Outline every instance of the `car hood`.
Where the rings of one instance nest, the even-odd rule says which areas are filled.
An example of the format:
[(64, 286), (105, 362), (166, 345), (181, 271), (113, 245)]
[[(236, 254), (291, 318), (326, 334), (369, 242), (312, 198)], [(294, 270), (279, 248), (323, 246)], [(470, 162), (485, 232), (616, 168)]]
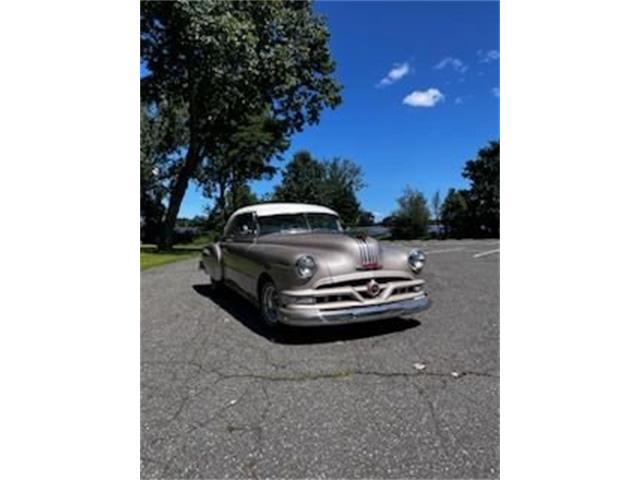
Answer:
[(311, 233), (302, 233), (298, 234), (272, 234), (260, 238), (259, 244), (267, 248), (285, 249), (296, 255), (305, 254), (313, 255), (318, 261), (320, 267), (324, 266), (327, 270), (326, 274), (337, 275), (349, 273), (364, 269), (381, 269), (404, 270), (406, 266), (406, 252), (394, 248), (384, 247), (375, 239), (371, 237), (356, 237), (345, 234)]
[[(297, 233), (295, 234), (270, 234), (259, 238), (254, 247), (263, 258), (269, 258), (276, 264), (291, 266), (300, 255), (307, 254), (312, 255), (316, 260), (318, 268), (312, 284), (315, 284), (346, 275), (369, 271), (374, 275), (378, 272), (402, 272), (411, 275), (407, 262), (407, 251), (387, 245), (383, 246), (373, 237), (354, 237), (347, 234), (313, 233)], [(310, 286), (296, 277), (292, 276), (285, 281), (287, 288), (307, 288)]]

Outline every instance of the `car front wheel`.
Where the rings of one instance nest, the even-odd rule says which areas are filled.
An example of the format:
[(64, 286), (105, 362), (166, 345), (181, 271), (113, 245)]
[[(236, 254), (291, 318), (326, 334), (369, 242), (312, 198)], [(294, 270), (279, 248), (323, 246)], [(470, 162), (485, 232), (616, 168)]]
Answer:
[(280, 322), (280, 313), (279, 309), (280, 301), (278, 292), (273, 282), (269, 280), (263, 284), (261, 291), (261, 299), (260, 303), (261, 309), (261, 313), (263, 320), (268, 326), (273, 327), (277, 326)]

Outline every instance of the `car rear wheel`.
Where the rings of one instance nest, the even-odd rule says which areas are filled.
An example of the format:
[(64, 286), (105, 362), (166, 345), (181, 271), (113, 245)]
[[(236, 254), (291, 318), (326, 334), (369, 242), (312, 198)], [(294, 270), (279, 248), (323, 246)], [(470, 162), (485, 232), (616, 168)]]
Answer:
[(268, 326), (273, 327), (277, 326), (280, 322), (280, 317), (281, 315), (279, 309), (280, 301), (278, 292), (273, 282), (269, 280), (264, 282), (261, 291), (261, 299), (260, 301), (261, 313), (263, 320)]

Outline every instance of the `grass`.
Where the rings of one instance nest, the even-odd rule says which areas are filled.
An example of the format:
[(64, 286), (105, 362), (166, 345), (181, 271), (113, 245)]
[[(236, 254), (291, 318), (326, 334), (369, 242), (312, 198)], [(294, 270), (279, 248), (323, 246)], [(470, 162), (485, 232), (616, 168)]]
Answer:
[(141, 270), (146, 270), (155, 267), (175, 262), (196, 256), (198, 255), (201, 250), (200, 246), (193, 245), (175, 246), (170, 252), (158, 251), (157, 247), (153, 245), (142, 245), (140, 252), (140, 264)]

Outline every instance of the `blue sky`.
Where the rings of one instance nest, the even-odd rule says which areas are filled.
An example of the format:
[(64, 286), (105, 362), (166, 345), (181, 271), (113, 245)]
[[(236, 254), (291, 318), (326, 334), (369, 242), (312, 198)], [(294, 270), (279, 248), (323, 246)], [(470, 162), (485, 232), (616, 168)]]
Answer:
[[(284, 167), (294, 151), (307, 149), (317, 158), (343, 157), (352, 159), (363, 168), (366, 186), (358, 195), (363, 208), (375, 212), (378, 217), (390, 214), (396, 208), (396, 200), (406, 185), (422, 190), (429, 200), (437, 189), (444, 196), (449, 187), (459, 188), (468, 185), (461, 175), (463, 165), (488, 141), (499, 137), (499, 2), (317, 2), (315, 10), (326, 16), (331, 34), (331, 51), (337, 63), (337, 77), (344, 87), (343, 102), (336, 110), (324, 112), (319, 125), (309, 127), (293, 137), (291, 145), (279, 167)], [(213, 200), (204, 198), (198, 189), (191, 185), (180, 209), (180, 217), (191, 217), (201, 213)], [(280, 179), (279, 174), (271, 180), (254, 182), (251, 187), (259, 194), (270, 192)]]

